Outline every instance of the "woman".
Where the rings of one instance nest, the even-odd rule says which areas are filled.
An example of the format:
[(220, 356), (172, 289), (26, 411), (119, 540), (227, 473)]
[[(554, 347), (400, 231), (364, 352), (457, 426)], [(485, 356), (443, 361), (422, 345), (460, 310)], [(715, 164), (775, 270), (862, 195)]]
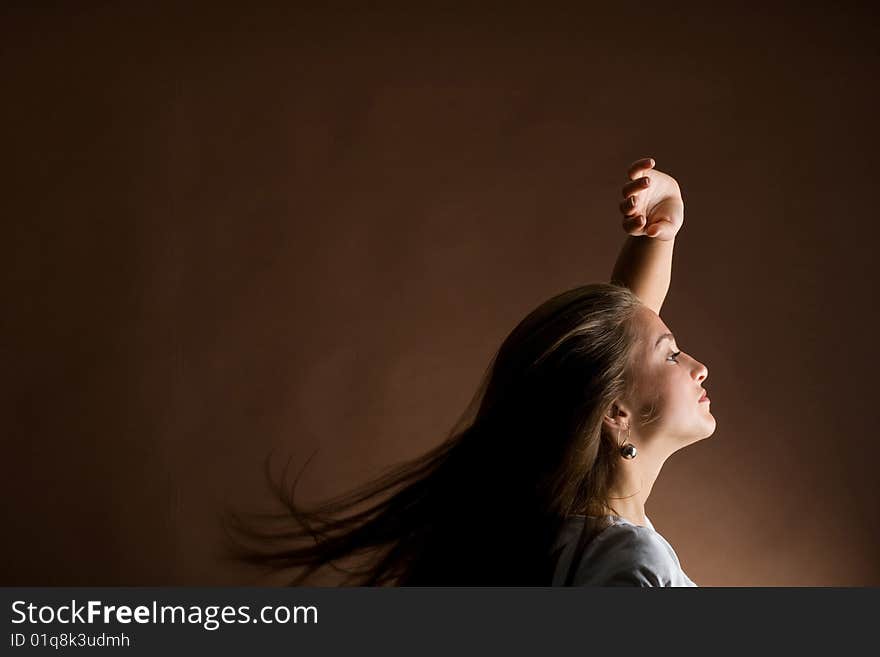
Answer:
[(706, 368), (679, 347), (659, 313), (669, 287), (674, 239), (683, 222), (683, 202), (678, 184), (646, 158), (632, 164), (620, 206), (627, 238), (609, 282), (589, 284), (554, 296), (527, 315), (502, 343), (469, 407), (443, 443), (422, 456), (399, 465), (380, 478), (307, 511), (293, 502), (294, 489), (275, 488), (286, 509), (283, 513), (258, 516), (267, 526), (244, 521), (240, 514), (229, 512), (231, 535), (238, 540), (237, 558), (278, 571), (303, 569), (290, 583), (299, 584), (327, 566), (349, 575), (341, 584), (446, 586), (589, 585), (692, 586), (671, 546), (655, 531), (644, 510), (647, 498), (665, 460), (676, 450), (711, 435), (716, 427), (702, 385), (708, 374)]

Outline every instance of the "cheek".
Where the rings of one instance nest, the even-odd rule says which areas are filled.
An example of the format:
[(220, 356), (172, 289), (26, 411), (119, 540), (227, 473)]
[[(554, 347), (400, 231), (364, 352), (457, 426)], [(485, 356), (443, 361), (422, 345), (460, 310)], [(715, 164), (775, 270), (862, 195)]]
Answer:
[(643, 422), (650, 422), (661, 424), (674, 418), (690, 414), (696, 407), (696, 399), (691, 399), (688, 395), (683, 384), (671, 378), (667, 378), (663, 380), (657, 380), (656, 384), (646, 397), (643, 404), (639, 408)]
[(664, 394), (664, 398), (667, 405), (671, 407), (688, 409), (691, 405), (696, 403), (696, 386), (693, 386), (694, 393), (690, 394), (686, 383), (681, 381), (671, 382)]
[(660, 425), (670, 422), (675, 423), (678, 419), (690, 414), (696, 409), (696, 386), (692, 385), (695, 394), (689, 395), (687, 374), (677, 366), (667, 362), (644, 370), (638, 381), (639, 402), (636, 408), (642, 423)]
[(655, 390), (652, 394), (643, 399), (637, 409), (642, 424), (656, 423), (668, 414), (666, 398), (661, 392)]

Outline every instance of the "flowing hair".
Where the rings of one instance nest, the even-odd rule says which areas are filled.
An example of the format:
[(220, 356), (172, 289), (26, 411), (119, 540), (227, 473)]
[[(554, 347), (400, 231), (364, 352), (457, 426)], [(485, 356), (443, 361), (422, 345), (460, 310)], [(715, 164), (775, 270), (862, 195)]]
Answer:
[[(633, 318), (642, 302), (628, 289), (616, 283), (592, 283), (560, 293), (535, 308), (510, 333), (492, 359), (474, 397), (445, 440), (421, 456), (396, 465), (372, 481), (306, 510), (293, 501), (297, 480), (289, 490), (285, 486), (287, 468), (280, 484), (274, 484), (267, 464), (266, 477), (285, 510), (278, 513), (240, 513), (226, 507), (222, 524), (232, 542), (228, 554), (236, 561), (260, 566), (272, 574), (300, 570), (288, 583), (298, 586), (326, 566), (348, 575), (342, 585), (453, 586), (548, 586), (556, 563), (551, 549), (565, 519), (574, 513), (601, 519), (613, 512), (607, 496), (619, 455), (616, 437), (603, 430), (603, 417), (634, 383), (630, 373), (640, 332)], [(361, 559), (357, 566), (341, 567), (340, 562)]]

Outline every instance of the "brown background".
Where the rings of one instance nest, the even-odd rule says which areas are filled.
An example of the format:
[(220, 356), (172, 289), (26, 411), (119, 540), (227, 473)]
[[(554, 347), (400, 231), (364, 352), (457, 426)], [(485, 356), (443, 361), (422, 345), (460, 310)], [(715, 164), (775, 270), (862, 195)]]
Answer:
[(116, 8), (113, 3), (66, 3), (67, 7), (11, 9), (4, 3), (2, 47), (4, 449), (2, 585), (252, 584), (254, 573), (217, 561), (221, 502), (265, 503), (260, 467), (270, 448), (297, 468), (319, 448), (300, 485), (304, 502), (336, 494), (439, 442), (467, 404), (500, 341), (530, 309), (561, 290), (608, 278), (623, 238), (616, 207), (626, 167), (637, 157), (651, 156), (682, 185), (687, 211), (663, 316), (685, 349), (707, 364), (717, 432), (668, 460), (648, 504), (649, 517), (677, 550), (687, 574), (701, 585), (880, 585), (875, 393), (878, 315), (875, 300), (878, 29), (868, 5), (742, 8), (655, 3), (624, 8), (347, 9)]

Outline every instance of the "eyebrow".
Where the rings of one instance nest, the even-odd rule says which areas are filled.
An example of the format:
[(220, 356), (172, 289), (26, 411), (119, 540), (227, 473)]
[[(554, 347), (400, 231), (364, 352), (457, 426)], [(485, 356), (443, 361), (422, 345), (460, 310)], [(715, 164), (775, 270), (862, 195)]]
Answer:
[(665, 333), (659, 337), (655, 344), (655, 349), (659, 346), (660, 342), (661, 342), (665, 339), (669, 339), (674, 340), (674, 335), (671, 333)]

